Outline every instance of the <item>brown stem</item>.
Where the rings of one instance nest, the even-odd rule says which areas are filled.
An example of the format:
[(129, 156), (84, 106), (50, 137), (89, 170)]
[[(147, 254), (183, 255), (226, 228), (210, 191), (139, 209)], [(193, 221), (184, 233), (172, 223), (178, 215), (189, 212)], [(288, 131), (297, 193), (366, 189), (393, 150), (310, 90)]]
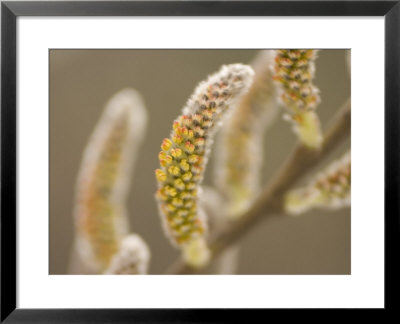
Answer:
[[(225, 227), (211, 236), (209, 247), (210, 247), (213, 259), (228, 247), (242, 238), (252, 228), (262, 220), (282, 212), (284, 195), (298, 180), (332, 152), (350, 133), (351, 127), (351, 105), (349, 99), (344, 106), (340, 109), (324, 135), (324, 142), (321, 150), (317, 151), (311, 150), (302, 145), (297, 145), (287, 160), (269, 184), (264, 189), (250, 208), (236, 221)], [(166, 272), (168, 274), (187, 274), (202, 273), (202, 269), (194, 269), (188, 266), (179, 258)]]

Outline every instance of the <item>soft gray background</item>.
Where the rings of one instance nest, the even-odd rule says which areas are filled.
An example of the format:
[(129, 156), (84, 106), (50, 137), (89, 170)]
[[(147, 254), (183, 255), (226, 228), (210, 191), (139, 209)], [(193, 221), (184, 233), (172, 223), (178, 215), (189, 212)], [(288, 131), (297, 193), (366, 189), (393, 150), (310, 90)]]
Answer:
[[(257, 51), (253, 50), (51, 50), (50, 55), (50, 230), (50, 274), (66, 274), (73, 239), (73, 208), (74, 186), (83, 149), (107, 101), (114, 93), (127, 86), (135, 88), (140, 91), (145, 100), (149, 115), (147, 134), (132, 179), (132, 187), (128, 206), (132, 231), (139, 233), (148, 243), (152, 251), (150, 274), (161, 274), (179, 253), (170, 246), (161, 229), (157, 208), (153, 197), (156, 189), (154, 171), (158, 166), (158, 155), (162, 139), (169, 135), (173, 120), (179, 115), (182, 107), (198, 82), (217, 70), (222, 64), (251, 62)], [(350, 274), (350, 208), (339, 211), (327, 211), (315, 210), (301, 217), (269, 220), (256, 227), (241, 243), (240, 274)], [(322, 102), (318, 110), (324, 127), (335, 112), (350, 95), (350, 80), (346, 67), (344, 50), (324, 50), (318, 53), (316, 83), (321, 91)], [(288, 123), (283, 121), (280, 117), (266, 134), (264, 145), (264, 160), (263, 183), (269, 180), (295, 144), (295, 138)], [(211, 183), (212, 157), (207, 172), (205, 183)], [(332, 157), (337, 157), (351, 143), (349, 139)]]

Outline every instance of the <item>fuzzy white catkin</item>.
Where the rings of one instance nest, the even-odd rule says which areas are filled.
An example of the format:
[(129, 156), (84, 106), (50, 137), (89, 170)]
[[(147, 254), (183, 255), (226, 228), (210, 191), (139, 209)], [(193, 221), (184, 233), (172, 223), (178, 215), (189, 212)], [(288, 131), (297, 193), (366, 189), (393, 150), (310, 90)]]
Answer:
[(120, 246), (119, 251), (115, 254), (111, 260), (108, 268), (103, 274), (125, 275), (142, 274), (147, 274), (148, 270), (148, 266), (150, 261), (150, 251), (146, 243), (139, 235), (135, 234), (130, 234), (122, 240)]
[(262, 164), (263, 148), (263, 137), (265, 132), (274, 120), (278, 110), (275, 87), (273, 83), (273, 72), (271, 68), (274, 61), (274, 51), (270, 50), (260, 51), (252, 63), (255, 73), (254, 80), (248, 92), (242, 96), (225, 123), (218, 137), (215, 153), (214, 175), (214, 184), (226, 200), (227, 207), (224, 213), (231, 218), (235, 218), (248, 208), (255, 198), (260, 186), (260, 172)]
[(241, 95), (247, 91), (253, 79), (253, 71), (251, 67), (240, 64), (223, 65), (218, 72), (212, 75), (205, 81), (199, 84), (183, 109), (182, 114), (173, 122), (173, 129), (169, 138), (164, 139), (159, 156), (161, 168), (156, 170), (156, 177), (158, 184), (158, 189), (156, 196), (163, 225), (166, 235), (175, 246), (183, 249), (186, 262), (194, 266), (199, 266), (207, 261), (205, 249), (205, 237), (207, 230), (207, 221), (204, 213), (198, 203), (198, 198), (201, 191), (201, 184), (213, 140), (213, 136)]
[(289, 191), (285, 198), (285, 210), (292, 215), (300, 215), (313, 208), (319, 207), (317, 208), (338, 209), (344, 207), (350, 206), (351, 202), (351, 155), (349, 150), (339, 159), (333, 162), (321, 172), (314, 177), (307, 186)]
[(75, 239), (75, 248), (77, 254), (87, 270), (93, 273), (101, 273), (107, 268), (112, 257), (119, 249), (120, 240), (128, 233), (128, 223), (126, 213), (125, 202), (129, 188), (132, 171), (137, 153), (143, 138), (147, 122), (147, 114), (142, 98), (137, 91), (127, 88), (114, 95), (107, 104), (86, 146), (81, 164), (76, 186), (75, 210), (74, 214), (76, 234)]

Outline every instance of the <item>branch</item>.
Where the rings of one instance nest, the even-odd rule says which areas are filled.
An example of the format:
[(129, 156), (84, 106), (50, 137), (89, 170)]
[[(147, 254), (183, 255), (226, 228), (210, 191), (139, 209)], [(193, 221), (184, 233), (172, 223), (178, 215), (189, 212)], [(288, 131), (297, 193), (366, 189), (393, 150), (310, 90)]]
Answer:
[[(213, 259), (228, 247), (242, 238), (252, 228), (264, 219), (280, 213), (283, 209), (284, 195), (294, 184), (298, 180), (332, 152), (350, 133), (351, 127), (351, 106), (349, 99), (345, 104), (338, 112), (334, 118), (331, 125), (324, 134), (324, 143), (320, 151), (311, 150), (302, 145), (298, 144), (290, 155), (288, 159), (280, 169), (272, 180), (265, 188), (250, 208), (236, 221), (229, 224), (223, 229), (215, 233), (211, 236), (209, 246)], [(168, 274), (193, 274), (202, 272), (203, 269), (196, 270), (188, 266), (179, 258), (166, 272)]]

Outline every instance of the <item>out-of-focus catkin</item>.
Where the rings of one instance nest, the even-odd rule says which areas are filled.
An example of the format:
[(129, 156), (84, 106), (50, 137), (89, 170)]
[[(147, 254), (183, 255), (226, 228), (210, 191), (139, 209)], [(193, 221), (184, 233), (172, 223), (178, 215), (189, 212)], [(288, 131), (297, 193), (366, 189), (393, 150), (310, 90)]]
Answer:
[(260, 172), (263, 155), (262, 140), (265, 131), (275, 118), (277, 111), (275, 88), (273, 82), (273, 74), (271, 67), (274, 61), (274, 51), (266, 50), (259, 53), (251, 64), (255, 72), (254, 80), (248, 92), (242, 97), (225, 123), (219, 135), (215, 152), (214, 181), (215, 185), (226, 200), (227, 208), (225, 212), (228, 217), (235, 218), (248, 208), (251, 203), (255, 198), (260, 186)]
[(147, 274), (150, 257), (150, 251), (146, 243), (139, 235), (135, 234), (130, 234), (121, 241), (119, 251), (113, 256), (107, 269), (103, 274), (124, 275)]
[(312, 149), (320, 149), (323, 140), (318, 116), (315, 111), (317, 105), (320, 101), (319, 90), (313, 83), (315, 71), (315, 62), (317, 50), (295, 49), (288, 50), (276, 50), (275, 62), (273, 69), (275, 74), (274, 78), (277, 83), (280, 93), (279, 97), (284, 105), (290, 113), (284, 117), (293, 123), (294, 130), (303, 144)]
[(201, 193), (200, 185), (202, 180), (214, 134), (217, 128), (221, 123), (226, 112), (231, 109), (241, 95), (247, 91), (252, 81), (254, 72), (249, 66), (238, 64), (222, 66), (220, 71), (209, 77), (206, 81), (199, 84), (183, 109), (182, 115), (175, 120), (170, 138), (164, 139), (159, 156), (161, 168), (156, 170), (156, 177), (158, 184), (158, 189), (156, 195), (161, 216), (165, 231), (173, 244), (183, 249), (183, 255), (187, 263), (196, 267), (200, 267), (208, 262), (209, 254), (205, 242), (205, 237), (207, 225), (203, 210), (198, 202), (198, 198)]
[(85, 149), (78, 177), (76, 188), (75, 211), (75, 225), (76, 231), (75, 246), (76, 252), (88, 271), (95, 273), (101, 273), (107, 269), (113, 256), (119, 251), (121, 239), (128, 233), (128, 225), (125, 207), (125, 202), (130, 183), (131, 173), (134, 163), (134, 159), (140, 146), (147, 121), (147, 116), (142, 99), (136, 91), (131, 89), (124, 89), (116, 94), (108, 103)]
[(322, 172), (315, 177), (306, 187), (290, 191), (286, 196), (285, 203), (285, 208), (288, 213), (295, 215), (301, 214), (315, 207), (337, 209), (343, 207), (350, 206), (351, 200), (351, 155), (349, 150), (341, 159), (335, 161), (331, 164)]

